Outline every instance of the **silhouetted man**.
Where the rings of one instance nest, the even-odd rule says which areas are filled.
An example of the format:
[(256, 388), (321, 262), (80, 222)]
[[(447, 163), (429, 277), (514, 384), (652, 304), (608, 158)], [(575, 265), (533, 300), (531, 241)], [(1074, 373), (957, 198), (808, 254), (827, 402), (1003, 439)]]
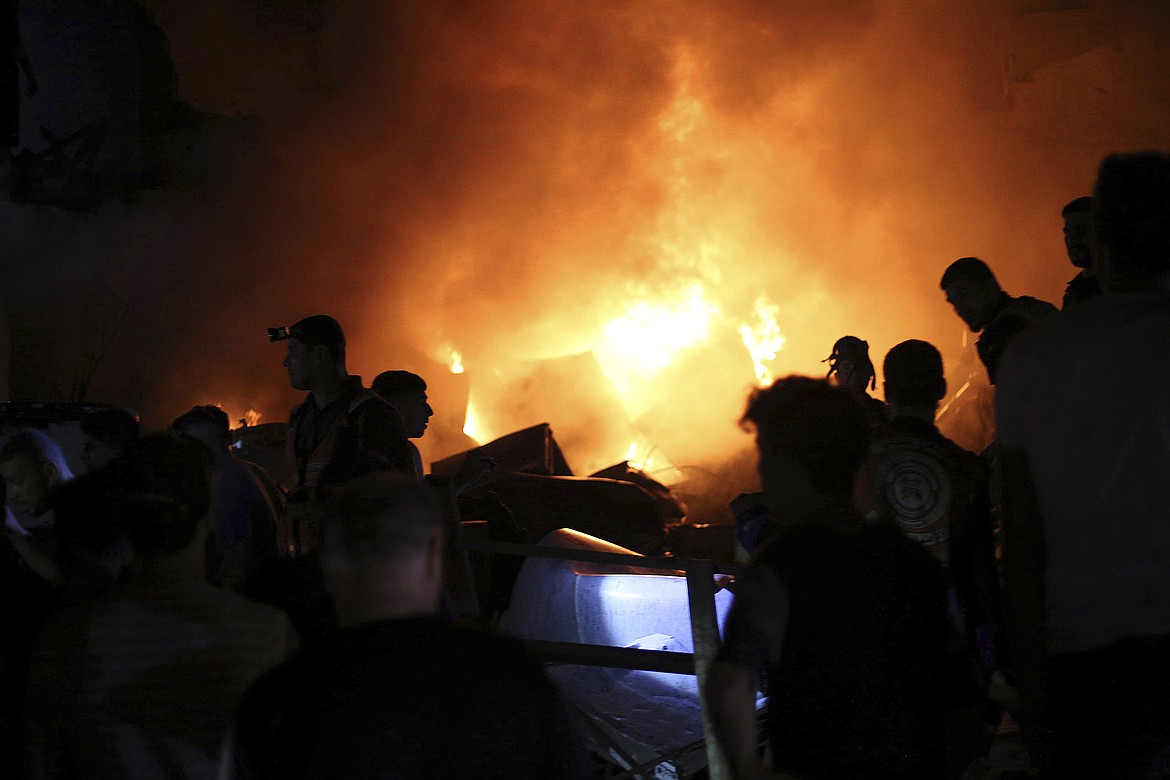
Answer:
[(939, 561), (888, 523), (861, 521), (851, 506), (855, 474), (866, 453), (867, 425), (851, 394), (822, 380), (791, 376), (752, 394), (744, 419), (756, 429), (760, 476), (779, 530), (737, 583), (736, 598), (726, 624), (724, 645), (711, 670), (706, 696), (715, 728), (737, 778), (764, 776), (756, 746), (755, 705), (758, 672), (766, 671), (770, 696), (767, 727), (780, 776), (829, 778), (864, 777), (939, 779), (943, 774), (945, 694), (941, 677), (949, 636), (945, 586)]
[[(971, 761), (990, 745), (981, 713), (989, 673), (999, 667), (998, 639), (1000, 622), (998, 578), (987, 469), (982, 459), (943, 436), (934, 423), (937, 408), (947, 389), (941, 353), (926, 341), (908, 340), (889, 350), (883, 362), (884, 392), (890, 411), (890, 421), (872, 430), (868, 458), (858, 481), (859, 509), (894, 523), (906, 536), (934, 554), (946, 568), (955, 601), (952, 605), (953, 645), (950, 665), (956, 680), (967, 680), (964, 690), (957, 690), (949, 718), (951, 744), (948, 777), (958, 778)], [(985, 673), (978, 673), (971, 660), (976, 659)]]
[(361, 474), (374, 469), (414, 474), (412, 454), (400, 416), (392, 407), (374, 393), (362, 387), (361, 377), (348, 375), (345, 358), (346, 340), (340, 324), (329, 315), (314, 315), (301, 320), (289, 327), (269, 332), (271, 340), (288, 340), (287, 354), (283, 362), (293, 388), (310, 392), (308, 397), (291, 412), (288, 433), (288, 454), (291, 487), (289, 509), (294, 518), (291, 538), (281, 539), (282, 549), (305, 550), (315, 545), (316, 488), (326, 467), (336, 460), (335, 476), (339, 467)]
[(442, 585), (444, 540), (437, 501), (426, 485), (397, 475), (375, 474), (341, 487), (327, 506), (322, 558), (326, 582), (336, 606), (342, 630), (264, 677), (246, 695), (238, 717), (231, 768), (237, 778), (372, 780), (379, 778), (496, 778), (512, 780), (577, 777), (572, 740), (556, 693), (539, 663), (518, 645), (478, 630), (459, 627), (436, 617)]
[(989, 267), (980, 258), (964, 257), (953, 262), (944, 272), (939, 285), (958, 315), (972, 331), (981, 333), (977, 345), (978, 354), (987, 369), (990, 382), (995, 385), (999, 360), (1010, 341), (1022, 330), (1056, 313), (1056, 308), (1048, 303), (1029, 296), (1012, 297), (1003, 290)]
[[(426, 382), (419, 375), (403, 370), (389, 370), (377, 375), (370, 389), (397, 410), (402, 419), (407, 437), (411, 439), (421, 438), (424, 434), (433, 411), (428, 402)], [(412, 456), (416, 477), (421, 480), (425, 474), (417, 447), (411, 443)]]
[(1094, 196), (1095, 263), (1103, 294), (1022, 335), (1005, 356), (998, 399), (999, 431), (1004, 463), (1003, 553), (1005, 610), (1022, 692), (1035, 707), (1047, 697), (1055, 777), (1145, 778), (1166, 776), (1170, 753), (1170, 450), (1170, 286), (1170, 155), (1152, 152), (1109, 156), (1101, 163)]
[(1067, 309), (1101, 294), (1101, 289), (1092, 264), (1093, 245), (1091, 212), (1093, 202), (1091, 197), (1086, 196), (1076, 198), (1064, 206), (1062, 210), (1064, 240), (1068, 257), (1071, 263), (1081, 271), (1067, 284), (1062, 303), (1062, 311)]

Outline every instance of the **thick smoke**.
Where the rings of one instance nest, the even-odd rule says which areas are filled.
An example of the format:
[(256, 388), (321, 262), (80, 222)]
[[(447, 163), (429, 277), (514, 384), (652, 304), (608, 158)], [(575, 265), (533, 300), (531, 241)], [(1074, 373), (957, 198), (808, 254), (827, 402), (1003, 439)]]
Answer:
[[(953, 387), (966, 378), (962, 327), (936, 286), (943, 267), (962, 254), (985, 257), (1010, 292), (1058, 301), (1071, 269), (1061, 244), (1059, 207), (1090, 188), (1100, 156), (1120, 148), (1170, 147), (1169, 17), (1164, 3), (1023, 1), (953, 4), (913, 1), (778, 3), (755, 0), (563, 3), (546, 0), (489, 3), (161, 0), (149, 5), (172, 46), (181, 97), (204, 111), (254, 118), (264, 137), (253, 147), (240, 141), (251, 120), (237, 118), (222, 142), (194, 141), (185, 166), (204, 169), (208, 183), (154, 199), (100, 231), (98, 271), (130, 309), (90, 388), (93, 400), (130, 401), (156, 426), (196, 402), (219, 402), (281, 420), (295, 398), (262, 329), (320, 311), (337, 314), (349, 331), (351, 369), (368, 377), (385, 368), (406, 365), (436, 377), (452, 348), (461, 351), (471, 383), (506, 393), (511, 423), (547, 419), (547, 409), (524, 410), (525, 362), (592, 352), (611, 375), (618, 357), (605, 327), (643, 301), (678, 302), (698, 290), (713, 312), (706, 339), (680, 348), (669, 368), (615, 378), (627, 418), (598, 438), (618, 440), (630, 430), (652, 431), (675, 461), (717, 455), (748, 443), (734, 423), (754, 375), (736, 331), (761, 293), (777, 304), (785, 343), (772, 373), (820, 373), (834, 339), (847, 333), (868, 339), (875, 364), (899, 340), (925, 337), (944, 351)], [(580, 439), (580, 462), (605, 460)]]

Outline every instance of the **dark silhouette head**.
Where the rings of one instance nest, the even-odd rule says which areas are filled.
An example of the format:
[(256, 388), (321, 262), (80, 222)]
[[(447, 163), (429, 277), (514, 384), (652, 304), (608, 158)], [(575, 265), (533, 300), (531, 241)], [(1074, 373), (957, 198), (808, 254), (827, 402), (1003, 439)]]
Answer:
[(291, 385), (297, 390), (310, 390), (323, 377), (336, 377), (345, 373), (345, 358), (346, 340), (341, 325), (334, 318), (322, 314), (304, 318), (287, 329), (288, 350), (283, 363), (288, 372)]
[(325, 548), (328, 554), (336, 555), (352, 563), (366, 559), (392, 559), (422, 548), (441, 526), (441, 512), (434, 491), (425, 484), (403, 476), (381, 472), (359, 478), (333, 490), (326, 501), (324, 517)]
[(785, 490), (783, 467), (785, 462), (795, 462), (803, 469), (813, 490), (824, 496), (849, 497), (852, 493), (855, 474), (865, 455), (868, 429), (863, 413), (850, 392), (825, 380), (798, 376), (779, 379), (768, 388), (756, 390), (751, 394), (741, 423), (756, 430), (760, 462), (760, 472), (766, 491), (772, 493)]
[(1082, 196), (1071, 201), (1064, 206), (1061, 212), (1064, 224), (1063, 231), (1067, 254), (1071, 263), (1078, 268), (1087, 268), (1092, 264), (1093, 246), (1092, 215), (1093, 201), (1092, 197)]
[(1096, 242), (1100, 252), (1102, 287), (1120, 291), (1149, 288), (1170, 269), (1170, 155), (1153, 151), (1110, 155), (1100, 164), (1095, 191), (1093, 216)]
[(994, 315), (1004, 296), (1003, 291), (991, 270), (984, 261), (975, 257), (962, 257), (950, 264), (944, 272), (940, 281), (940, 287), (946, 294), (947, 300), (972, 331), (977, 332), (983, 329)]
[(118, 408), (106, 408), (82, 417), (78, 425), (87, 438), (80, 457), (88, 470), (95, 470), (112, 460), (136, 440), (139, 434), (139, 424), (137, 418), (129, 410)]
[(170, 425), (170, 429), (199, 440), (218, 455), (228, 450), (231, 443), (230, 421), (226, 412), (221, 407), (210, 405), (197, 405), (175, 419)]
[(439, 504), (430, 486), (399, 475), (380, 473), (356, 480), (340, 488), (330, 496), (325, 505), (322, 568), (327, 589), (333, 597), (342, 627), (392, 618), (433, 614), (437, 611), (443, 578), (443, 532)]
[(920, 340), (907, 340), (893, 347), (887, 354), (883, 363), (884, 393), (888, 402), (897, 406), (935, 406), (946, 394), (946, 385), (941, 354), (932, 344)]
[(149, 435), (139, 440), (115, 463), (116, 497), (115, 508), (119, 522), (136, 553), (141, 557), (150, 558), (166, 556), (187, 548), (195, 539), (210, 508), (211, 455), (203, 444), (192, 438), (174, 432)]
[(846, 335), (836, 341), (829, 357), (821, 362), (829, 362), (830, 367), (826, 377), (836, 376), (841, 385), (858, 394), (864, 394), (866, 390), (876, 388), (875, 370), (869, 354), (868, 343), (858, 337)]
[(377, 375), (370, 389), (396, 409), (402, 419), (408, 438), (419, 438), (423, 435), (433, 411), (428, 402), (426, 382), (416, 374), (402, 370), (389, 370)]

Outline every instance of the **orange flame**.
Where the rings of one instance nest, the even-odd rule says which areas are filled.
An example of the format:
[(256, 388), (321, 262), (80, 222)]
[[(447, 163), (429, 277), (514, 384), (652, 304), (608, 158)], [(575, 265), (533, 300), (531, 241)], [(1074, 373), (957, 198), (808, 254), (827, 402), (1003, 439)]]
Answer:
[(449, 359), (449, 369), (452, 374), (458, 375), (464, 373), (464, 366), (461, 352), (451, 348)]
[(771, 384), (773, 376), (767, 364), (774, 359), (785, 342), (785, 338), (781, 333), (777, 318), (780, 307), (761, 294), (756, 300), (754, 306), (757, 319), (755, 324), (742, 323), (738, 331), (751, 357), (758, 384), (764, 386)]
[(469, 400), (467, 406), (463, 433), (478, 443), (483, 443), (483, 434), (480, 429), (480, 425), (475, 408)]

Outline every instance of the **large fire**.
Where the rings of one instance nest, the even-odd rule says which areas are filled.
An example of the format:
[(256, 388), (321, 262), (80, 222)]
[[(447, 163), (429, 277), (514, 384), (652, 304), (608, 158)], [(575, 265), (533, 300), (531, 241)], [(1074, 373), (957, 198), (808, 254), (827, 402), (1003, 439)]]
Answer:
[[(704, 434), (709, 421), (735, 435), (734, 410), (721, 413), (709, 410), (702, 423), (690, 422), (694, 412), (712, 406), (709, 396), (716, 392), (734, 406), (751, 385), (770, 383), (778, 353), (784, 344), (779, 305), (755, 286), (750, 258), (775, 258), (776, 250), (752, 229), (759, 207), (749, 199), (710, 189), (713, 171), (731, 171), (753, 152), (754, 139), (741, 140), (739, 129), (726, 125), (712, 111), (703, 92), (704, 66), (690, 48), (682, 44), (672, 49), (672, 95), (660, 112), (643, 158), (644, 169), (662, 195), (639, 221), (645, 233), (625, 237), (629, 252), (636, 254), (643, 272), (617, 282), (621, 297), (615, 299), (609, 291), (581, 304), (584, 318), (542, 335), (538, 357), (547, 360), (562, 355), (591, 354), (621, 404), (627, 422), (597, 421), (597, 427), (626, 425), (619, 434), (576, 445), (595, 450), (577, 457), (593, 466), (625, 460), (644, 469), (666, 469), (671, 463), (639, 421), (649, 414), (662, 416), (664, 399), (669, 399), (676, 425)], [(485, 424), (492, 408), (516, 404), (510, 392), (495, 396), (485, 388), (473, 360), (468, 366), (472, 390), (463, 432), (479, 440), (509, 432)], [(460, 351), (441, 345), (436, 352), (450, 354), (447, 365), (456, 374), (465, 368)], [(510, 353), (502, 342), (497, 349), (514, 360), (531, 357), (518, 347)], [(542, 421), (547, 411), (534, 408), (529, 423)], [(837, 336), (827, 332), (823, 338), (829, 345)]]
[[(92, 273), (69, 273), (74, 279), (106, 278), (131, 311), (88, 387), (90, 400), (132, 404), (156, 427), (205, 397), (245, 400), (279, 421), (297, 400), (262, 329), (322, 310), (340, 317), (350, 337), (350, 370), (369, 378), (390, 367), (412, 368), (434, 384), (435, 421), (420, 447), (462, 447), (458, 419), (470, 394), (469, 431), (482, 441), (540, 421), (551, 423), (575, 472), (654, 450), (682, 465), (725, 462), (751, 443), (736, 424), (747, 391), (781, 373), (819, 373), (835, 339), (848, 333), (868, 340), (875, 365), (900, 340), (923, 337), (941, 348), (949, 371), (964, 366), (959, 324), (937, 287), (939, 273), (956, 256), (986, 258), (1008, 291), (1057, 301), (1070, 274), (1060, 238), (1059, 205), (1087, 192), (1102, 154), (1117, 149), (1166, 147), (1166, 69), (1159, 37), (1168, 29), (1163, 4), (1006, 3), (940, 4), (916, 0), (797, 4), (702, 0), (667, 3), (317, 3), (313, 14), (274, 17), (269, 4), (174, 0), (159, 17), (175, 54), (182, 99), (224, 120), (213, 140), (182, 136), (182, 160), (200, 183), (222, 181), (223, 190), (177, 192), (104, 220), (34, 220), (8, 243), (32, 257), (92, 255)], [(38, 343), (14, 344), (13, 393), (43, 393), (50, 365), (41, 370)], [(62, 262), (45, 262), (44, 285), (14, 286), (10, 301), (55, 300)], [(42, 320), (58, 325), (65, 307), (45, 304)], [(16, 332), (31, 331), (25, 311), (9, 311)], [(32, 59), (53, 55), (51, 35)], [(206, 30), (250, 31), (207, 39)], [(86, 330), (63, 323), (54, 337)], [(246, 63), (225, 75), (221, 62)]]

